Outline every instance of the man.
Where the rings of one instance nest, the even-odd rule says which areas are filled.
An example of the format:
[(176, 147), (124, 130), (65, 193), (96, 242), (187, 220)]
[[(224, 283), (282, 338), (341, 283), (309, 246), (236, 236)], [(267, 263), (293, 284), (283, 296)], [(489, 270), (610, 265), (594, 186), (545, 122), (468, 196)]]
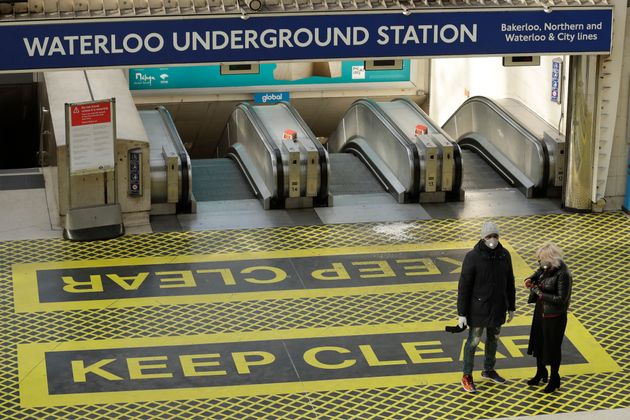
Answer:
[(515, 309), (515, 289), (514, 278), (510, 253), (499, 243), (499, 229), (495, 223), (488, 221), (483, 224), (481, 231), (481, 239), (465, 257), (459, 282), (457, 308), (459, 317), (458, 322), (459, 327), (470, 326), (469, 335), (464, 348), (464, 355), (463, 376), (461, 382), (465, 392), (477, 392), (472, 376), (475, 353), (485, 328), (486, 332), (484, 368), (480, 376), (498, 383), (504, 383), (505, 379), (498, 374), (495, 369), (497, 342), (501, 327), (506, 321), (506, 311), (508, 316), (507, 323), (512, 320)]

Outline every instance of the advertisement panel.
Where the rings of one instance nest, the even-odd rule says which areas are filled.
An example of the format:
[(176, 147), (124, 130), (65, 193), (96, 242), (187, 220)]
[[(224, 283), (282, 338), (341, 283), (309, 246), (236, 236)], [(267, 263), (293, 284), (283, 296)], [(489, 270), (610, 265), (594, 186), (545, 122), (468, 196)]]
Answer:
[(87, 20), (34, 21), (0, 26), (0, 55), (11, 58), (0, 63), (0, 71), (10, 71), (65, 68), (153, 66), (173, 64), (300, 61), (318, 61), (336, 59), (392, 57), (429, 57), (552, 54), (609, 54), (611, 49), (612, 29), (612, 9), (607, 7), (555, 9), (551, 13), (538, 9), (499, 9), (464, 11), (418, 11), (405, 15), (398, 11), (296, 15), (260, 15), (244, 20), (239, 17), (173, 17), (128, 18), (116, 20)]
[[(409, 82), (411, 78), (411, 62), (403, 59), (402, 70), (365, 70), (365, 62), (357, 60), (339, 62), (339, 71), (334, 73), (318, 74), (310, 68), (302, 68), (310, 63), (292, 63), (281, 65), (268, 63), (260, 65), (258, 73), (252, 74), (221, 74), (220, 65), (177, 67), (135, 68), (129, 69), (129, 89), (134, 90), (150, 90), (203, 88), (244, 87), (314, 85), (322, 88), (327, 85), (388, 82)], [(287, 75), (290, 66), (298, 66), (297, 72)]]

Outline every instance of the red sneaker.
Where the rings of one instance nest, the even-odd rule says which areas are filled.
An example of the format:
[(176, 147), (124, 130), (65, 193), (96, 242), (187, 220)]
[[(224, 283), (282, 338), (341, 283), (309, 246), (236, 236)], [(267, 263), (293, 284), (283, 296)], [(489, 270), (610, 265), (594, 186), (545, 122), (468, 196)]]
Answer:
[(473, 379), (471, 375), (464, 374), (461, 381), (462, 386), (465, 391), (470, 392), (477, 392)]

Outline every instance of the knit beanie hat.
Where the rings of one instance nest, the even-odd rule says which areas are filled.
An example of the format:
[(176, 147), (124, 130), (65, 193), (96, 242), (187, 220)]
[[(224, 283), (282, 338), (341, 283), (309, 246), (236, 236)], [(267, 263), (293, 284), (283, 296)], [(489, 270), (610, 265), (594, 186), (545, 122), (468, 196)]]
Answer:
[(498, 226), (494, 223), (490, 221), (486, 221), (482, 226), (481, 231), (481, 238), (483, 239), (487, 236), (491, 234), (494, 234), (499, 235), (499, 230)]

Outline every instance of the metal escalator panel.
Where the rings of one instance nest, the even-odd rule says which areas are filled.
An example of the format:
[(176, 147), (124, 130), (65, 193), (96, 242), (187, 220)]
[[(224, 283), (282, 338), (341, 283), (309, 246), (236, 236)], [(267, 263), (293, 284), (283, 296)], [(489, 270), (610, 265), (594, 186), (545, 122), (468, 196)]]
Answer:
[(485, 97), (472, 97), (465, 102), (459, 108), (442, 127), (448, 134), (458, 142), (460, 146), (474, 151), (495, 168), (511, 186), (520, 188), (527, 197), (544, 195), (547, 184), (548, 172), (548, 160), (546, 144), (542, 143), (525, 127), (516, 121), (495, 102)]
[(192, 171), (193, 177), (193, 190), (197, 201), (213, 201), (234, 200), (255, 199), (256, 197), (252, 188), (248, 181), (243, 174), (237, 162), (231, 159), (225, 158), (218, 158), (216, 159), (198, 159), (193, 161)]
[(277, 197), (283, 195), (284, 184), (280, 181), (283, 177), (280, 151), (276, 145), (269, 140), (269, 135), (255, 113), (252, 106), (242, 103), (237, 106), (232, 113), (224, 130), (218, 149), (219, 157), (227, 156), (237, 161), (250, 183), (256, 188), (255, 193), (265, 209), (277, 207)]
[(328, 140), (328, 149), (330, 153), (341, 152), (351, 152), (361, 157), (375, 175), (383, 181), (389, 191), (399, 203), (415, 201), (418, 195), (418, 187), (417, 183), (419, 167), (417, 150), (404, 134), (379, 106), (376, 102), (366, 99), (355, 101), (345, 114), (335, 131)]
[(420, 202), (443, 201), (447, 199), (459, 200), (463, 197), (460, 192), (462, 175), (461, 154), (459, 146), (414, 102), (406, 98), (398, 98), (388, 102), (378, 102), (379, 106), (404, 134), (418, 149), (420, 170), (419, 177)]
[(220, 156), (227, 156), (237, 161), (265, 208), (301, 208), (316, 205), (328, 205), (328, 163), (327, 154), (312, 132), (293, 108), (287, 103), (254, 106), (243, 102), (235, 108), (224, 131), (218, 151)]
[(356, 156), (350, 153), (331, 153), (329, 156), (331, 169), (329, 191), (334, 195), (350, 195), (379, 193), (383, 193), (383, 186), (375, 177), (361, 160)]
[(315, 204), (326, 205), (328, 201), (328, 176), (329, 170), (328, 155), (308, 126), (297, 112), (289, 103), (283, 102), (272, 105), (254, 107), (254, 111), (263, 125), (266, 132), (281, 151), (283, 157), (284, 181), (284, 189), (287, 193), (285, 200), (285, 205), (291, 207), (309, 207), (313, 205), (308, 202), (315, 200)]
[(564, 179), (565, 167), (565, 136), (561, 134), (558, 130), (521, 102), (517, 100), (509, 98), (493, 100), (498, 105), (517, 122), (524, 127), (545, 146), (547, 154), (549, 167), (547, 181), (548, 186), (547, 191), (547, 195), (553, 194), (558, 196), (561, 191), (551, 191), (555, 187), (562, 187)]
[(178, 211), (191, 212), (193, 204), (190, 159), (168, 111), (161, 106), (155, 109), (138, 111), (148, 136), (150, 144), (151, 194), (152, 214), (174, 213)]
[(395, 100), (388, 102), (379, 102), (378, 105), (405, 135), (409, 138), (413, 138), (415, 135), (415, 129), (418, 124), (423, 124), (427, 126), (429, 134), (440, 133), (441, 130), (423, 113), (422, 114), (412, 106), (412, 102), (408, 100), (395, 99)]

